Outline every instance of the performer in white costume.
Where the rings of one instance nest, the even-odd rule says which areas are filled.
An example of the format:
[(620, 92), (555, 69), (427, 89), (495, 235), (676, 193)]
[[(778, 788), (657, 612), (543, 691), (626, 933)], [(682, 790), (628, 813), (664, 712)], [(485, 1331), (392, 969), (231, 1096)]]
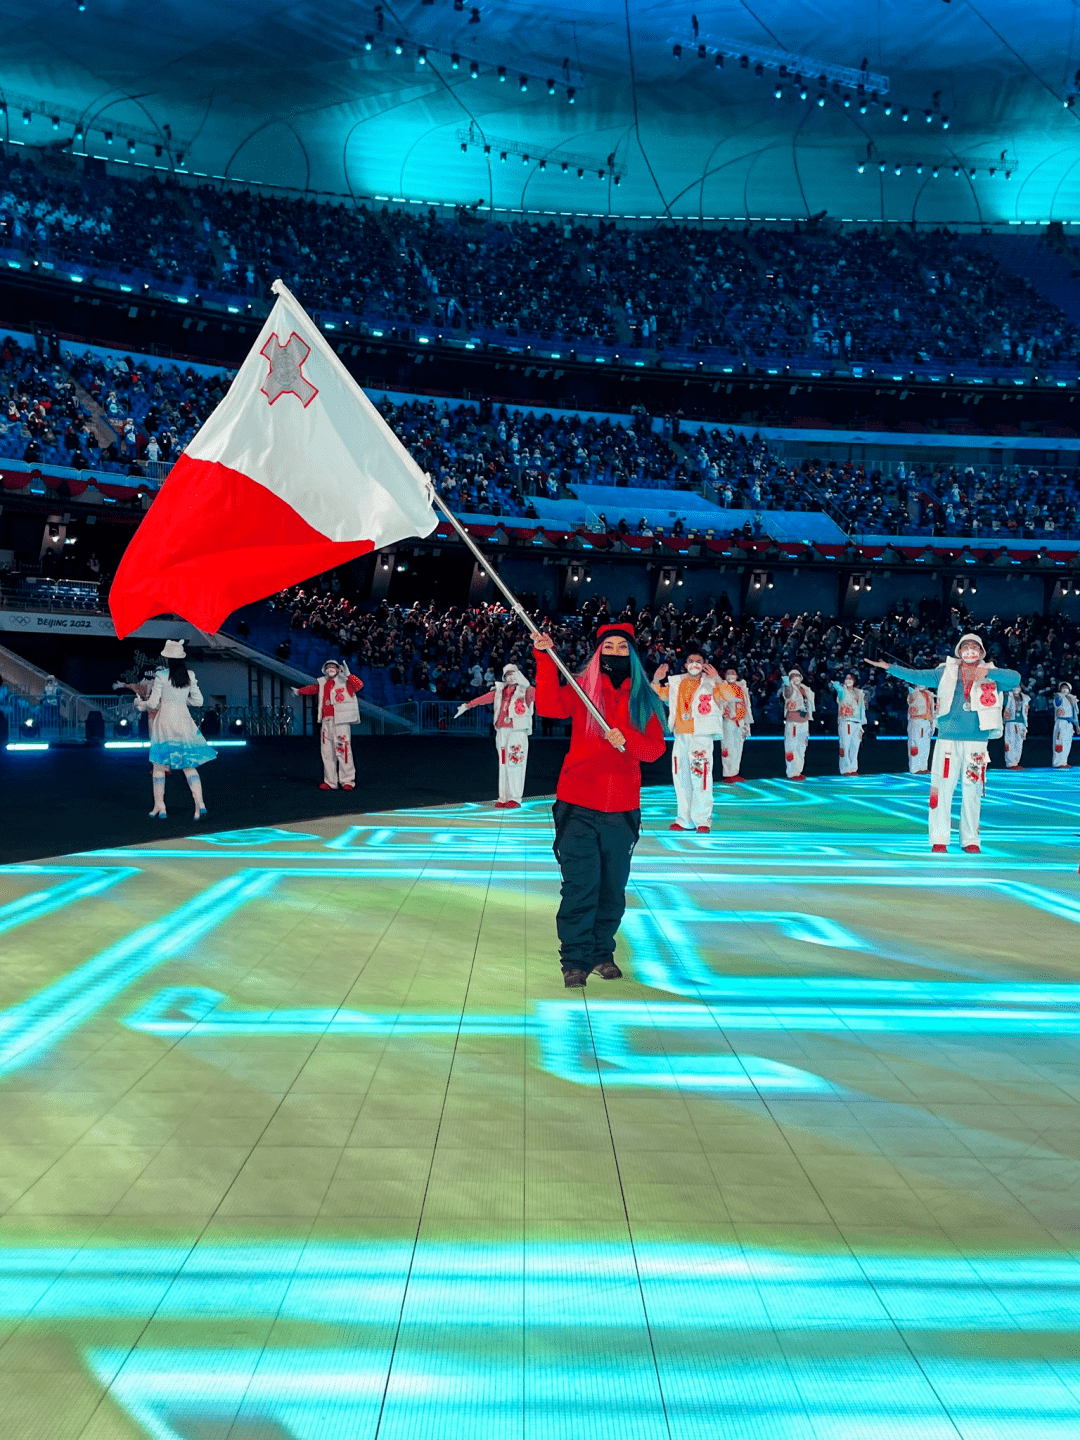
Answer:
[(850, 672), (845, 675), (843, 683), (832, 681), (837, 698), (838, 714), (839, 770), (841, 776), (854, 776), (858, 774), (858, 758), (867, 718), (865, 692), (856, 685), (856, 676)]
[(936, 715), (936, 697), (934, 692), (925, 686), (911, 686), (908, 695), (908, 720), (907, 727), (909, 772), (913, 774), (929, 774), (929, 759)]
[(749, 692), (745, 681), (739, 679), (737, 670), (732, 666), (725, 670), (723, 680), (718, 688), (722, 709), (722, 744), (721, 748), (722, 778), (726, 784), (741, 782), (741, 761), (744, 745), (753, 723), (753, 715)]
[(1005, 763), (1005, 768), (1014, 770), (1022, 769), (1021, 760), (1025, 741), (1027, 737), (1030, 705), (1030, 698), (1020, 687), (1006, 694), (1003, 707)]
[(166, 819), (165, 778), (169, 770), (183, 770), (194, 801), (194, 819), (199, 820), (207, 814), (198, 767), (216, 758), (216, 753), (200, 732), (191, 713), (191, 707), (202, 706), (203, 698), (193, 672), (187, 667), (184, 640), (167, 640), (161, 654), (167, 665), (156, 672), (146, 697), (136, 691), (135, 707), (148, 713), (150, 738), (149, 758), (152, 768), (153, 807), (150, 817)]
[(950, 836), (952, 800), (958, 778), (962, 780), (960, 842), (966, 853), (980, 853), (980, 816), (988, 757), (987, 740), (1000, 737), (1003, 731), (1003, 694), (1020, 686), (1020, 676), (1015, 670), (989, 666), (985, 660), (985, 645), (976, 634), (963, 634), (952, 656), (934, 669), (916, 669), (872, 659), (870, 664), (911, 685), (937, 686), (937, 741), (934, 748), (929, 803), (929, 836), (934, 854), (946, 852)]
[(535, 689), (515, 663), (503, 667), (502, 680), (494, 685), (493, 689), (459, 706), (454, 718), (479, 705), (492, 704), (499, 772), (497, 808), (520, 808), (526, 777), (529, 743), (535, 709)]
[(320, 747), (324, 777), (318, 788), (328, 790), (340, 788), (351, 791), (355, 786), (355, 768), (351, 744), (351, 725), (359, 721), (359, 709), (356, 696), (363, 687), (362, 679), (350, 673), (345, 663), (327, 660), (322, 667), (322, 679), (312, 685), (292, 688), (293, 695), (313, 695), (318, 697), (317, 708), (320, 719)]
[(813, 718), (815, 706), (815, 692), (804, 682), (802, 670), (794, 666), (786, 676), (780, 692), (784, 709), (784, 735), (786, 774), (787, 778), (800, 781), (805, 779), (803, 772), (810, 722)]
[(1053, 768), (1070, 768), (1069, 757), (1073, 740), (1080, 731), (1080, 706), (1068, 682), (1063, 682), (1054, 697), (1054, 720), (1052, 758)]
[(691, 652), (686, 656), (684, 673), (667, 678), (669, 667), (663, 663), (654, 673), (652, 688), (669, 706), (669, 727), (673, 733), (672, 774), (677, 804), (677, 819), (670, 825), (671, 830), (710, 832), (713, 804), (713, 758), (715, 737), (722, 732), (723, 701), (718, 673), (699, 653)]

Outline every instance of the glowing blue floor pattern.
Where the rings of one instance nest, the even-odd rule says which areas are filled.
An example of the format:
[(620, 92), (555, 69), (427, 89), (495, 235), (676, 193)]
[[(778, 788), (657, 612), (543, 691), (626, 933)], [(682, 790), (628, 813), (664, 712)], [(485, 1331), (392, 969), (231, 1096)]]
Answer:
[[(269, 828), (4, 870), (0, 933), (46, 927), (92, 900), (114, 899), (167, 870), (178, 900), (0, 1013), (0, 1069), (9, 1084), (56, 1077), (83, 1027), (106, 1024), (166, 1044), (198, 1047), (247, 1038), (268, 1050), (304, 1036), (360, 1046), (480, 1037), (526, 1048), (535, 1069), (590, 1107), (621, 1095), (695, 1097), (717, 1124), (803, 1105), (797, 1123), (826, 1137), (858, 1115), (867, 1141), (942, 1132), (927, 1098), (898, 1084), (872, 1090), (825, 1045), (885, 1046), (956, 1067), (999, 1046), (1004, 1082), (1034, 1085), (1054, 1124), (1029, 1134), (958, 1109), (945, 1123), (961, 1155), (979, 1154), (979, 1133), (1000, 1163), (1046, 1163), (1063, 1195), (1080, 1191), (1079, 1153), (1053, 1140), (1080, 1093), (1080, 985), (1067, 978), (1080, 958), (1080, 788), (1072, 775), (993, 776), (982, 857), (929, 857), (922, 827), (925, 786), (908, 776), (749, 786), (720, 794), (711, 837), (669, 835), (667, 793), (650, 791), (623, 941), (633, 988), (533, 998), (524, 1008), (414, 1009), (237, 1002), (211, 983), (170, 983), (170, 964), (198, 969), (206, 938), (303, 888), (329, 881), (551, 894), (555, 884), (547, 807), (536, 801), (511, 818), (481, 806), (375, 817), (329, 832)], [(365, 1236), (351, 1243), (287, 1229), (252, 1244), (177, 1231), (152, 1244), (10, 1244), (0, 1244), (0, 1376), (14, 1336), (68, 1334), (100, 1396), (83, 1426), (68, 1413), (52, 1433), (90, 1436), (141, 1433), (163, 1440), (482, 1436), (805, 1437), (1061, 1437), (1080, 1434), (1079, 1277), (1071, 1210), (1035, 1245), (940, 1234), (829, 1235), (791, 1225), (766, 1244), (753, 1226), (708, 1240), (709, 1223), (634, 1224), (628, 1209), (622, 1232), (581, 1237), (533, 1221), (491, 1240), (463, 1215), (458, 1236)], [(1011, 916), (1027, 947), (1013, 973), (995, 948), (957, 943), (939, 917), (986, 905)], [(264, 1330), (258, 1344), (219, 1337), (234, 1320)], [(107, 1330), (152, 1320), (152, 1332), (117, 1345)], [(927, 925), (913, 944), (910, 921), (925, 903)], [(185, 1334), (184, 1344), (162, 1343), (171, 1323)], [(924, 1168), (938, 1151), (914, 1145)]]

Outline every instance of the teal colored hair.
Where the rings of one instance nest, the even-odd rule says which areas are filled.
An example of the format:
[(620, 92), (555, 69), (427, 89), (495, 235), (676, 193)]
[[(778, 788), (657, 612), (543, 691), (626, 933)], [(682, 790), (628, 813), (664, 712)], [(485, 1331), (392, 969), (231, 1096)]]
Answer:
[[(630, 679), (629, 712), (631, 724), (640, 733), (644, 733), (650, 717), (654, 715), (659, 719), (662, 728), (666, 729), (667, 713), (663, 703), (652, 688), (633, 643), (629, 643)], [(577, 678), (583, 690), (599, 709), (603, 711), (600, 660), (602, 647), (598, 646), (589, 663)], [(599, 727), (590, 715), (587, 723), (594, 732), (599, 733)]]

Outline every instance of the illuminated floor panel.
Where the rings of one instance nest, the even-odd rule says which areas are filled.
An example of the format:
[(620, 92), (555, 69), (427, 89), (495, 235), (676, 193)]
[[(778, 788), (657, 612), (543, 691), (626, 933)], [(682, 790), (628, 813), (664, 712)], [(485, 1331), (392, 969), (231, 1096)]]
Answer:
[(759, 782), (721, 792), (711, 836), (672, 835), (669, 793), (650, 791), (620, 954), (627, 979), (564, 992), (554, 957), (555, 870), (548, 804), (536, 801), (509, 815), (474, 804), (221, 834), (0, 870), (0, 1384), (10, 1433), (97, 1440), (685, 1440), (1062, 1440), (1080, 1433), (1080, 1124), (1080, 777), (991, 774), (982, 857), (927, 853), (923, 778)]

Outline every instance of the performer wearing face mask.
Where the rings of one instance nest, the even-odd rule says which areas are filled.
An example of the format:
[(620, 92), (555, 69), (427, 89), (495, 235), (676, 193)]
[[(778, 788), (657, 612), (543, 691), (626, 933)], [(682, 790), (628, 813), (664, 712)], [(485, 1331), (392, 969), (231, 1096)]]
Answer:
[(870, 664), (911, 685), (935, 685), (937, 692), (937, 742), (934, 749), (929, 804), (929, 834), (933, 853), (945, 853), (950, 838), (952, 800), (958, 778), (962, 780), (960, 827), (960, 842), (966, 853), (979, 853), (981, 802), (989, 760), (987, 740), (1000, 737), (1003, 731), (1003, 694), (1018, 688), (1021, 679), (1016, 671), (987, 665), (984, 644), (976, 634), (963, 634), (951, 657), (934, 669), (916, 669), (872, 659)]
[(784, 710), (784, 731), (786, 774), (787, 778), (799, 781), (806, 779), (803, 773), (810, 722), (814, 715), (815, 697), (813, 690), (805, 684), (801, 669), (793, 667), (786, 677), (780, 691)]
[(503, 666), (502, 679), (491, 690), (459, 706), (454, 718), (459, 717), (472, 708), (487, 704), (493, 704), (496, 748), (499, 768), (499, 796), (495, 808), (520, 808), (525, 783), (530, 735), (532, 730), (536, 691), (515, 663)]
[(909, 772), (913, 774), (929, 774), (929, 757), (936, 713), (936, 700), (934, 692), (924, 686), (914, 686), (909, 689), (908, 700), (908, 732)]
[(322, 667), (322, 679), (314, 685), (292, 688), (293, 695), (318, 695), (318, 711), (320, 718), (320, 747), (324, 776), (319, 788), (325, 790), (340, 789), (351, 791), (355, 785), (355, 768), (351, 745), (351, 725), (359, 720), (359, 710), (356, 696), (364, 685), (358, 676), (353, 676), (343, 662), (326, 661)]
[(718, 688), (722, 706), (722, 777), (725, 783), (737, 783), (741, 781), (741, 761), (745, 742), (754, 721), (749, 691), (745, 681), (740, 679), (735, 667), (728, 667), (724, 673), (723, 681)]
[(701, 833), (710, 832), (713, 803), (713, 757), (715, 736), (721, 732), (723, 709), (718, 672), (696, 651), (686, 656), (685, 671), (668, 679), (669, 666), (662, 663), (654, 673), (652, 689), (668, 706), (668, 724), (674, 736), (672, 755), (672, 775), (677, 804), (677, 818), (669, 828), (678, 831), (696, 830)]
[(843, 683), (833, 681), (833, 688), (836, 693), (838, 710), (839, 770), (841, 776), (856, 776), (858, 772), (858, 758), (867, 718), (866, 711), (865, 692), (856, 685), (856, 676), (850, 672), (845, 675)]
[(1052, 761), (1053, 768), (1070, 768), (1069, 757), (1073, 740), (1080, 731), (1080, 708), (1068, 682), (1063, 682), (1054, 697), (1054, 717)]
[(536, 635), (533, 642), (537, 655), (536, 708), (539, 715), (572, 720), (571, 743), (560, 773), (553, 812), (556, 836), (553, 848), (562, 873), (561, 900), (557, 920), (564, 984), (568, 987), (584, 986), (590, 972), (606, 979), (620, 978), (622, 972), (614, 962), (615, 938), (625, 907), (625, 891), (640, 826), (640, 763), (657, 760), (665, 749), (660, 702), (652, 691), (636, 652), (632, 625), (607, 623), (596, 632), (599, 644), (578, 682), (605, 718), (609, 729), (603, 731), (571, 688), (560, 684), (559, 672), (547, 652), (554, 647), (549, 635)]
[(1021, 687), (1006, 694), (1003, 707), (1005, 762), (1005, 768), (1013, 770), (1023, 769), (1021, 762), (1024, 744), (1027, 737), (1030, 705), (1030, 698)]

